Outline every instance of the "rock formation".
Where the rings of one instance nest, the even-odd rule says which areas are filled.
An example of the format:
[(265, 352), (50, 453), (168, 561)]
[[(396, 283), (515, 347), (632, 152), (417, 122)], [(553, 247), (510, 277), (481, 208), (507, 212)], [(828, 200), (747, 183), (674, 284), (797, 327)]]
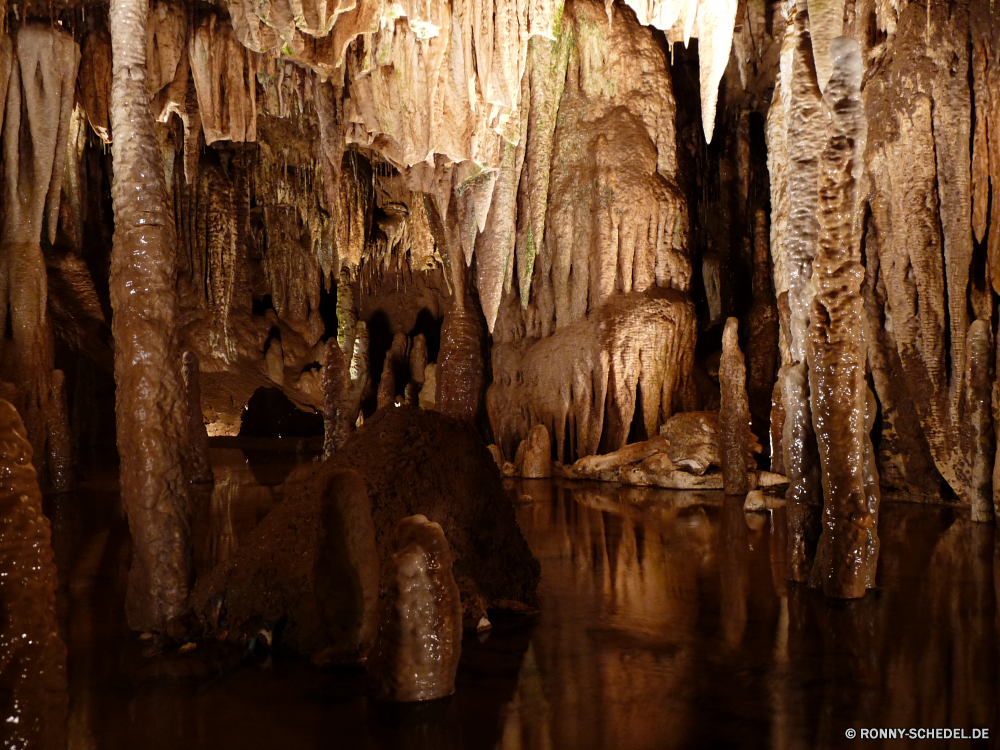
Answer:
[(532, 429), (525, 441), (521, 472), (521, 476), (528, 478), (546, 478), (552, 475), (551, 441), (548, 431), (544, 425), (539, 424)]
[(746, 369), (743, 355), (738, 343), (738, 321), (734, 318), (728, 318), (723, 335), (723, 350), (719, 373), (721, 389), (721, 403), (719, 417), (720, 430), (719, 443), (723, 478), (726, 495), (744, 495), (752, 489), (752, 471), (755, 467), (755, 461), (750, 446), (752, 437), (749, 407), (746, 390)]
[(379, 700), (401, 702), (434, 700), (453, 694), (462, 642), (462, 605), (452, 572), (452, 554), (441, 526), (419, 514), (402, 519), (393, 533), (392, 571), (380, 617), (378, 633), (368, 664), (372, 696)]
[(295, 500), (282, 503), (273, 509), (233, 554), (198, 582), (190, 602), (202, 625), (214, 636), (245, 645), (255, 638), (263, 638), (271, 645), (309, 656), (316, 662), (352, 662), (364, 657), (374, 642), (378, 620), (379, 570), (371, 503), (362, 478), (352, 471), (331, 473), (315, 478)]
[(115, 169), (112, 189), (115, 211), (114, 249), (111, 257), (110, 284), (116, 352), (118, 440), (121, 449), (121, 492), (134, 542), (126, 606), (130, 625), (138, 630), (160, 629), (184, 611), (192, 573), (189, 529), (191, 512), (183, 467), (183, 451), (189, 423), (178, 336), (178, 298), (176, 292), (176, 235), (173, 215), (169, 215), (162, 160), (146, 93), (146, 26), (149, 7), (143, 0), (118, 0), (111, 5), (110, 22), (114, 59), (111, 95), (111, 123)]
[(56, 607), (57, 572), (51, 541), (50, 521), (42, 514), (42, 498), (32, 460), (32, 449), (18, 413), (10, 403), (0, 400), (0, 571), (0, 593), (5, 607), (0, 630), (0, 688), (4, 696), (4, 742), (13, 747), (57, 748), (66, 746), (68, 706), (66, 667), (66, 647), (59, 634)]

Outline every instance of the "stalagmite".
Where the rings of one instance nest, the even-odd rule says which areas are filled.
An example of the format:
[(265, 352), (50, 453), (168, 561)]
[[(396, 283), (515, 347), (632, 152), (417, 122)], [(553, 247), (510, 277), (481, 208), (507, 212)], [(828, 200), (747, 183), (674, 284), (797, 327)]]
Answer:
[(144, 0), (113, 0), (110, 10), (113, 62), (111, 121), (115, 170), (112, 188), (115, 222), (110, 285), (114, 317), (117, 430), (121, 457), (121, 496), (128, 515), (133, 542), (133, 558), (126, 595), (126, 614), (131, 628), (157, 631), (184, 611), (191, 575), (190, 508), (183, 468), (183, 451), (189, 419), (177, 336), (178, 300), (176, 294), (176, 237), (173, 217), (168, 213), (162, 161), (146, 94), (145, 42), (148, 5)]
[(746, 387), (754, 431), (758, 438), (766, 443), (768, 437), (772, 405), (772, 393), (776, 375), (776, 366), (779, 356), (779, 325), (777, 305), (772, 288), (766, 217), (764, 210), (759, 210), (755, 218), (753, 289), (753, 299), (747, 319), (748, 333), (746, 353), (747, 359), (747, 382)]
[(393, 536), (392, 573), (385, 596), (375, 645), (369, 657), (368, 666), (372, 694), (376, 699), (397, 702), (427, 701), (453, 694), (462, 640), (462, 605), (452, 572), (452, 553), (441, 526), (420, 515), (405, 518), (399, 522)]
[(482, 338), (484, 334), (473, 301), (467, 297), (464, 301), (455, 300), (444, 321), (442, 329), (442, 341), (436, 371), (437, 388), (435, 409), (449, 416), (473, 422), (478, 414), (484, 379), (484, 365), (482, 353)]
[(821, 529), (822, 488), (820, 483), (819, 462), (810, 408), (806, 346), (809, 309), (814, 291), (811, 280), (818, 230), (817, 220), (819, 151), (825, 139), (825, 120), (814, 67), (806, 14), (801, 12), (795, 16), (793, 57), (790, 69), (790, 109), (787, 121), (789, 212), (786, 237), (783, 247), (790, 313), (789, 326), (791, 363), (782, 367), (778, 377), (782, 385), (785, 419), (783, 438), (784, 467), (789, 480), (787, 499), (790, 574), (793, 580), (804, 582), (808, 579)]
[(52, 546), (50, 522), (42, 513), (42, 498), (32, 461), (30, 444), (18, 413), (10, 403), (0, 400), (0, 572), (0, 599), (3, 603), (3, 616), (0, 622), (0, 695), (4, 696), (4, 744), (9, 747), (46, 749), (66, 747), (68, 702), (66, 669), (67, 651), (59, 633), (56, 605), (58, 578)]
[(428, 356), (428, 351), (426, 338), (423, 334), (419, 334), (414, 337), (409, 356), (409, 370), (411, 383), (423, 384), (424, 382)]
[(185, 469), (188, 480), (193, 483), (214, 483), (214, 477), (208, 454), (208, 434), (205, 426), (201, 402), (200, 371), (198, 358), (194, 352), (188, 350), (183, 353), (182, 375), (185, 388), (188, 411), (187, 455), (185, 465)]
[(328, 457), (345, 443), (349, 436), (357, 416), (359, 403), (353, 403), (350, 397), (350, 386), (349, 371), (342, 352), (335, 338), (331, 337), (326, 344), (326, 357), (323, 367), (324, 415), (324, 442), (323, 455)]
[(996, 447), (995, 432), (992, 410), (992, 384), (995, 380), (994, 361), (994, 346), (989, 320), (977, 320), (970, 325), (966, 344), (965, 387), (962, 408), (968, 424), (963, 436), (967, 443), (967, 454), (970, 458), (971, 514), (973, 522), (992, 522), (995, 517), (993, 490), (994, 463)]
[(750, 448), (751, 438), (749, 406), (745, 388), (746, 372), (743, 355), (738, 343), (738, 321), (734, 318), (728, 318), (723, 335), (723, 350), (719, 373), (721, 389), (721, 404), (719, 417), (720, 429), (720, 452), (725, 491), (730, 495), (744, 495), (752, 489), (755, 481), (750, 469), (755, 464)]
[(811, 305), (807, 352), (811, 409), (821, 462), (824, 500), (823, 525), (810, 582), (821, 586), (828, 597), (859, 598), (874, 584), (879, 545), (877, 533), (879, 490), (870, 432), (875, 417), (874, 400), (867, 387), (864, 311), (860, 291), (863, 274), (856, 213), (857, 179), (861, 173), (861, 151), (865, 142), (866, 128), (860, 93), (862, 66), (860, 45), (850, 37), (837, 37), (830, 47), (834, 69), (823, 101), (831, 114), (819, 167), (819, 233), (812, 279), (815, 295)]
[(377, 408), (381, 409), (394, 404), (396, 386), (395, 386), (394, 363), (393, 353), (390, 349), (385, 355), (381, 377), (377, 391)]
[(337, 340), (343, 356), (347, 362), (353, 361), (354, 345), (358, 323), (358, 319), (354, 299), (354, 294), (349, 271), (345, 268), (341, 270), (337, 282)]
[(529, 433), (525, 443), (524, 457), (520, 475), (525, 478), (549, 478), (552, 474), (551, 441), (548, 431), (544, 425), (536, 425)]

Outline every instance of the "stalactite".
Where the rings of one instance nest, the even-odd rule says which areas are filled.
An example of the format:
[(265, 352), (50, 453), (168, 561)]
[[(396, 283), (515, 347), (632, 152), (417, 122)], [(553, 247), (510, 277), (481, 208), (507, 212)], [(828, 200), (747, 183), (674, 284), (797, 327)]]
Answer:
[(112, 55), (110, 33), (105, 29), (95, 29), (88, 33), (83, 48), (79, 79), (81, 90), (81, 103), (86, 112), (88, 121), (92, 129), (104, 143), (110, 144), (111, 140), (109, 117), (109, 108), (112, 72)]
[(182, 373), (187, 400), (188, 414), (187, 453), (185, 464), (186, 475), (189, 482), (198, 484), (211, 483), (215, 480), (209, 458), (208, 436), (204, 420), (201, 402), (200, 369), (197, 355), (192, 351), (188, 350), (183, 352)]
[(961, 409), (969, 426), (963, 433), (966, 453), (970, 458), (971, 515), (974, 522), (992, 522), (995, 517), (993, 490), (993, 480), (996, 445), (994, 424), (992, 412), (992, 384), (995, 380), (994, 361), (994, 346), (989, 320), (976, 320), (969, 326), (964, 373), (965, 391), (963, 395)]
[(231, 333), (230, 315), (232, 311), (237, 261), (237, 234), (236, 211), (233, 182), (219, 166), (209, 165), (199, 169), (195, 225), (196, 243), (194, 247), (193, 270), (196, 275), (196, 288), (203, 292), (212, 316), (209, 334), (212, 355), (227, 362), (235, 361), (237, 341)]
[(392, 573), (384, 596), (377, 637), (368, 661), (369, 678), (374, 697), (382, 700), (406, 702), (438, 699), (453, 694), (462, 641), (462, 604), (452, 571), (452, 553), (441, 526), (420, 515), (405, 518), (399, 522), (393, 535), (393, 552), (390, 563)]
[(833, 69), (823, 102), (830, 114), (818, 171), (818, 239), (812, 277), (815, 295), (811, 305), (807, 349), (811, 411), (821, 462), (824, 501), (823, 524), (811, 577), (812, 585), (821, 585), (826, 596), (859, 598), (874, 584), (879, 544), (877, 534), (879, 491), (870, 432), (875, 416), (873, 399), (866, 382), (865, 316), (860, 290), (863, 273), (858, 231), (857, 194), (866, 129), (860, 90), (862, 67), (860, 44), (849, 37), (839, 37), (829, 46)]
[(750, 413), (746, 389), (746, 372), (743, 353), (740, 349), (738, 339), (738, 322), (736, 318), (728, 318), (723, 335), (723, 346), (719, 372), (721, 391), (721, 402), (719, 418), (720, 428), (719, 442), (724, 486), (727, 495), (744, 495), (755, 487), (756, 481), (749, 468), (755, 465), (751, 449)]
[(236, 38), (229, 23), (219, 21), (216, 15), (212, 14), (193, 30), (188, 43), (188, 51), (206, 145), (221, 140), (237, 142), (251, 142), (257, 140), (256, 123), (257, 106), (256, 101), (255, 61), (252, 53), (242, 46)]
[(52, 332), (46, 309), (47, 283), (45, 264), (40, 245), (44, 225), (49, 242), (55, 242), (69, 134), (75, 81), (81, 53), (72, 38), (63, 31), (44, 26), (26, 25), (19, 30), (14, 46), (6, 36), (0, 47), (0, 90), (6, 90), (4, 129), (4, 223), (0, 240), (0, 325), (6, 321), (13, 330), (13, 355), (23, 399), (17, 404), (32, 444), (36, 468), (41, 472), (49, 452), (45, 442), (67, 431), (66, 415), (51, 398), (54, 358)]
[[(920, 433), (912, 443), (919, 449), (924, 439), (936, 470), (963, 502), (974, 506), (984, 502), (979, 472), (989, 457), (978, 453), (985, 448), (981, 431), (966, 409), (969, 388), (966, 351), (971, 319), (985, 311), (974, 288), (970, 306), (970, 273), (973, 267), (976, 214), (974, 191), (981, 188), (981, 178), (974, 178), (975, 146), (972, 112), (977, 73), (976, 42), (985, 13), (976, 4), (962, 2), (953, 8), (932, 4), (926, 7), (911, 4), (899, 10), (894, 45), (909, 52), (881, 57), (868, 75), (863, 93), (869, 129), (869, 143), (865, 157), (870, 208), (869, 235), (876, 240), (878, 274), (866, 288), (872, 297), (868, 304), (883, 320), (887, 336), (877, 338), (880, 371), (875, 382), (883, 412), (892, 418), (890, 435), (898, 436), (897, 445), (904, 450), (904, 439), (916, 431), (907, 417), (914, 412)], [(926, 483), (922, 450), (913, 450), (903, 464), (905, 479), (916, 485)], [(970, 23), (970, 13), (979, 13), (980, 22)]]
[(115, 166), (112, 193), (116, 219), (110, 283), (116, 351), (116, 405), (121, 466), (121, 496), (128, 515), (133, 542), (133, 558), (126, 595), (126, 614), (130, 626), (138, 630), (160, 629), (184, 611), (191, 575), (190, 508), (183, 468), (183, 447), (187, 433), (188, 415), (177, 334), (178, 302), (176, 291), (176, 238), (173, 217), (168, 214), (162, 162), (145, 88), (145, 48), (148, 5), (144, 0), (113, 0), (109, 11), (114, 61), (110, 112)]
[(5, 401), (0, 401), (0, 571), (0, 592), (4, 613), (0, 625), (0, 686), (5, 706), (4, 743), (10, 747), (27, 748), (66, 748), (68, 704), (66, 667), (67, 650), (59, 634), (56, 597), (58, 577), (52, 545), (50, 522), (43, 514), (42, 499), (25, 429), (14, 407)]

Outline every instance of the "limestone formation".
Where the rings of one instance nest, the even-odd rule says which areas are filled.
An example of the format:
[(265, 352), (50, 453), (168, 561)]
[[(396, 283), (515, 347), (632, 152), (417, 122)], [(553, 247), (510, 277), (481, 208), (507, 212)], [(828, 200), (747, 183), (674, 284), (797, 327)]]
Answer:
[(111, 122), (115, 168), (112, 190), (116, 219), (110, 274), (110, 288), (116, 349), (115, 371), (117, 388), (118, 445), (121, 449), (121, 495), (128, 515), (133, 541), (133, 560), (129, 575), (126, 607), (130, 627), (143, 630), (159, 629), (184, 612), (191, 578), (190, 509), (183, 469), (183, 451), (189, 423), (178, 338), (178, 299), (176, 293), (176, 236), (173, 216), (169, 215), (162, 160), (146, 93), (145, 41), (148, 4), (139, 0), (117, 0), (111, 4), (110, 21), (114, 58), (111, 97)]
[(522, 477), (534, 479), (539, 478), (546, 478), (552, 476), (551, 439), (547, 428), (543, 425), (536, 425), (529, 433), (525, 441), (525, 446), (521, 472)]
[(42, 497), (32, 463), (31, 446), (18, 413), (10, 403), (0, 400), (0, 571), (0, 592), (4, 605), (4, 615), (0, 627), (0, 691), (5, 697), (4, 741), (12, 747), (58, 748), (66, 746), (68, 706), (66, 665), (68, 653), (59, 633), (56, 604), (58, 578), (52, 546), (50, 522), (42, 512)]
[(428, 701), (453, 694), (462, 642), (462, 605), (452, 572), (452, 553), (441, 527), (420, 514), (401, 519), (393, 535), (392, 573), (380, 616), (378, 635), (368, 662), (368, 672), (372, 696), (379, 700), (397, 702)]
[(723, 335), (723, 350), (719, 373), (721, 393), (719, 444), (722, 470), (726, 494), (744, 495), (752, 489), (751, 469), (756, 467), (750, 447), (751, 437), (749, 406), (746, 391), (746, 371), (743, 354), (739, 347), (738, 336), (738, 321), (734, 318), (728, 318)]
[(185, 469), (188, 481), (195, 483), (212, 483), (214, 478), (208, 454), (208, 437), (202, 412), (199, 366), (198, 358), (192, 351), (184, 351), (183, 356), (182, 376), (184, 381), (188, 411), (187, 455)]
[(316, 662), (355, 662), (366, 655), (374, 642), (378, 623), (379, 569), (371, 504), (362, 477), (349, 470), (316, 477), (294, 501), (286, 501), (271, 511), (232, 555), (199, 581), (192, 594), (191, 606), (205, 629), (213, 635), (245, 646), (266, 631), (273, 635), (276, 626), (283, 623), (278, 642), (269, 645), (311, 657)]

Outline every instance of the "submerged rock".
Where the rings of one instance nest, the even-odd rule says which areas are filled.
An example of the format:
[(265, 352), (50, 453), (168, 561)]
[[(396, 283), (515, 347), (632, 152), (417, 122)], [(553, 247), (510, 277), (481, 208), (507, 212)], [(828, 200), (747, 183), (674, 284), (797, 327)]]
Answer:
[(288, 504), (322, 486), (323, 478), (351, 468), (363, 478), (371, 503), (383, 591), (394, 577), (392, 538), (397, 524), (407, 516), (423, 515), (441, 525), (453, 553), (454, 577), (460, 591), (465, 617), (484, 615), (487, 607), (506, 607), (512, 602), (533, 605), (541, 570), (519, 529), (510, 496), (505, 490), (493, 457), (471, 425), (432, 410), (386, 409), (369, 418), (344, 446), (317, 469), (315, 464), (299, 467), (284, 485)]
[(393, 535), (389, 579), (380, 617), (378, 636), (368, 662), (371, 693), (378, 699), (397, 702), (426, 701), (451, 695), (454, 691), (462, 638), (462, 609), (459, 592), (452, 573), (452, 557), (450, 547), (440, 526), (420, 514), (400, 520)]
[(351, 661), (363, 656), (373, 644), (377, 626), (378, 559), (371, 505), (362, 478), (352, 471), (338, 471), (315, 476), (305, 491), (273, 508), (235, 554), (198, 582), (190, 599), (194, 612), (208, 631), (231, 642), (248, 643), (259, 636), (270, 642), (272, 632), (281, 648), (309, 655), (317, 661)]

